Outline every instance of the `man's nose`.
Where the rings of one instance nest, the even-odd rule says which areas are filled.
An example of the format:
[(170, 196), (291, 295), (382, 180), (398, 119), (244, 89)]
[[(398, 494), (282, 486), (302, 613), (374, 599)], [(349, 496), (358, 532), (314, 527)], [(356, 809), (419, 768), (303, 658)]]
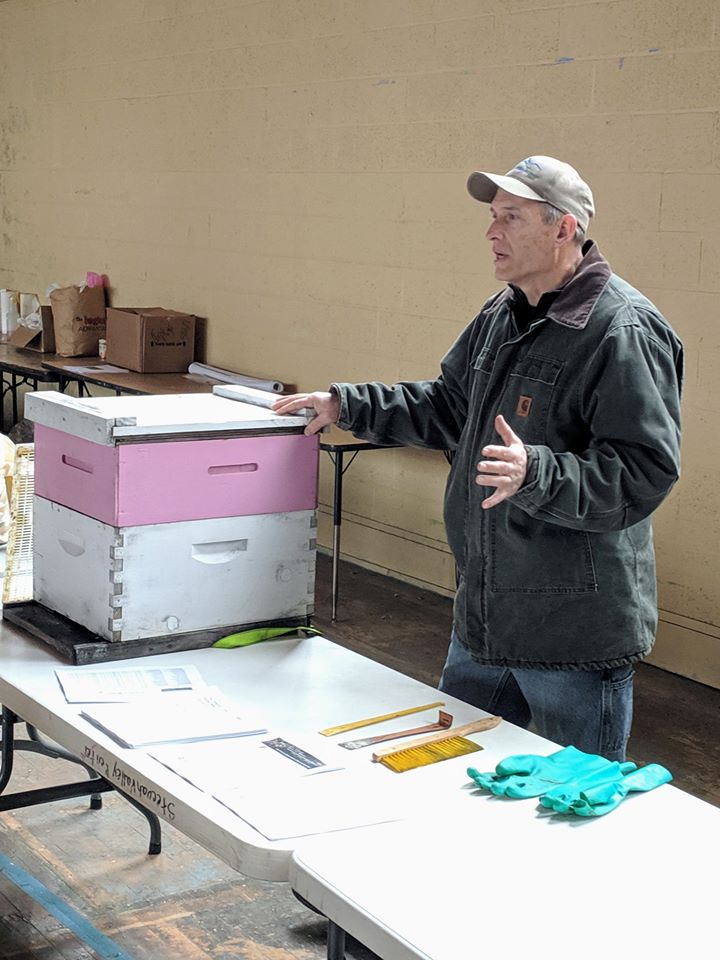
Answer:
[(486, 239), (491, 241), (499, 237), (499, 233), (498, 226), (496, 221), (491, 221), (485, 235)]

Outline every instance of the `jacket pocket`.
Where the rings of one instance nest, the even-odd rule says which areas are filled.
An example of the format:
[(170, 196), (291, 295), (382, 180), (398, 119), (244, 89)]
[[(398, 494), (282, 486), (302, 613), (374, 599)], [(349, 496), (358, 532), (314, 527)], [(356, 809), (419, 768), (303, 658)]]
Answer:
[(511, 370), (499, 406), (499, 411), (525, 443), (530, 444), (546, 443), (548, 417), (552, 396), (563, 367), (563, 362), (533, 354), (523, 357)]
[(590, 537), (587, 532), (565, 528), (530, 518), (521, 511), (509, 507), (504, 513), (491, 517), (490, 531), (491, 543), (491, 590), (496, 593), (524, 593), (577, 594), (597, 592), (598, 586)]
[(473, 370), (489, 376), (492, 372), (495, 356), (495, 351), (488, 347), (483, 347), (473, 361), (472, 364)]
[(497, 351), (486, 346), (482, 348), (475, 358), (471, 361), (472, 371), (470, 397), (470, 408), (469, 417), (475, 419), (481, 410), (487, 390), (490, 384)]

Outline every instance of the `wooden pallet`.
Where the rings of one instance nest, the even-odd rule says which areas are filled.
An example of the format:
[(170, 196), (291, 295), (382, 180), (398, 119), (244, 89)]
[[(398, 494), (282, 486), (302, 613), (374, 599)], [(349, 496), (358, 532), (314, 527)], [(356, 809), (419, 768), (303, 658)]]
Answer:
[(243, 630), (266, 626), (309, 626), (310, 617), (246, 623), (175, 635), (118, 642), (110, 642), (54, 611), (35, 601), (5, 604), (2, 611), (3, 619), (19, 627), (55, 650), (71, 663), (76, 665), (98, 663), (208, 647), (221, 638)]

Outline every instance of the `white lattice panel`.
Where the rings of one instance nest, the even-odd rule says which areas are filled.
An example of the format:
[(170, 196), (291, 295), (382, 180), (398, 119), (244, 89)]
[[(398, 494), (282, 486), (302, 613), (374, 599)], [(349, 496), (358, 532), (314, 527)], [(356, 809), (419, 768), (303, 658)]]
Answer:
[(11, 526), (7, 545), (6, 560), (2, 599), (3, 604), (8, 603), (28, 601), (33, 599), (33, 506), (34, 484), (34, 444), (19, 444), (16, 449), (16, 456), (11, 499)]

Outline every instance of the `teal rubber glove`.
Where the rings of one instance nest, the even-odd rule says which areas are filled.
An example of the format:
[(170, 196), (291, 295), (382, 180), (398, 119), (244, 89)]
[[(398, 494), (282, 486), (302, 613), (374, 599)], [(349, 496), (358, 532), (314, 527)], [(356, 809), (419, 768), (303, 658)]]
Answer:
[(480, 773), (473, 767), (468, 768), (467, 773), (477, 785), (497, 796), (521, 799), (541, 796), (556, 786), (595, 775), (605, 773), (605, 780), (612, 778), (617, 779), (623, 772), (622, 768), (635, 769), (635, 764), (622, 765), (597, 755), (586, 754), (571, 745), (546, 757), (535, 755), (513, 755), (500, 762), (493, 773)]
[(644, 767), (606, 781), (598, 780), (579, 781), (579, 788), (574, 792), (566, 786), (565, 790), (552, 790), (540, 798), (540, 804), (559, 813), (569, 813), (586, 817), (602, 816), (614, 810), (630, 792), (646, 792), (672, 780), (672, 774), (665, 768), (658, 764), (649, 764)]
[(624, 777), (637, 769), (637, 764), (628, 761), (623, 763), (611, 762), (605, 767), (599, 766), (591, 772), (584, 772), (562, 784), (551, 787), (547, 792), (540, 795), (540, 801), (544, 806), (553, 808), (560, 812), (563, 805), (569, 808), (570, 804), (585, 790), (602, 786), (620, 781)]

